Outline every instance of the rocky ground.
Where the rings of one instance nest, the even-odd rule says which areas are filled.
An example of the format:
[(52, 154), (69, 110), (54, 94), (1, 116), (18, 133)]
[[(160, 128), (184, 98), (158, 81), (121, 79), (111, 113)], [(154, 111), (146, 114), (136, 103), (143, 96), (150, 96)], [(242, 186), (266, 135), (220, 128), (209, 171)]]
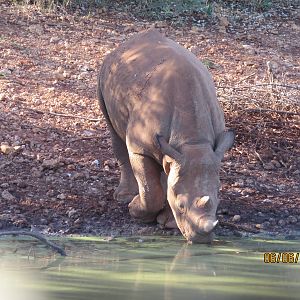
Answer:
[(181, 27), (169, 21), (153, 21), (137, 19), (120, 10), (106, 9), (87, 15), (76, 12), (45, 12), (30, 6), (18, 6), (5, 2), (0, 5), (0, 170), (0, 230), (35, 227), (44, 233), (110, 235), (178, 234), (177, 230), (166, 230), (155, 224), (146, 225), (137, 223), (130, 218), (126, 205), (117, 203), (112, 196), (118, 183), (119, 173), (112, 151), (110, 138), (96, 99), (96, 83), (97, 71), (105, 55), (136, 32), (154, 26), (193, 52), (210, 70), (216, 83), (218, 95), (224, 109), (228, 127), (235, 128), (237, 135), (235, 147), (226, 155), (221, 174), (223, 186), (219, 196), (222, 200), (218, 212), (220, 224), (216, 232), (220, 235), (245, 235), (255, 233), (267, 235), (283, 235), (288, 238), (299, 237), (300, 227), (300, 97), (299, 86), (300, 30), (299, 9), (294, 5), (276, 6), (264, 12), (254, 11), (250, 12), (244, 8), (215, 7), (213, 19), (194, 20)]

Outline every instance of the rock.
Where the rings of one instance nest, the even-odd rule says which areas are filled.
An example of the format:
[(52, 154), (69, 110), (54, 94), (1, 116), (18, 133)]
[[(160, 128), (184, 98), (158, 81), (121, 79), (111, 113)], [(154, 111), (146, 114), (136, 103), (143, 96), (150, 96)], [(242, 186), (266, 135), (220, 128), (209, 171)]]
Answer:
[(28, 29), (31, 33), (40, 35), (44, 34), (44, 30), (43, 26), (38, 24), (39, 25), (32, 25), (28, 27)]
[(265, 199), (261, 202), (266, 203), (272, 203), (272, 200), (270, 199)]
[(259, 211), (257, 214), (259, 217), (264, 217), (265, 216), (264, 213), (263, 213)]
[(11, 153), (15, 154), (19, 153), (22, 149), (22, 146), (11, 146), (6, 143), (2, 143), (0, 147), (1, 152), (4, 154), (8, 155), (9, 154), (13, 154)]
[(3, 154), (7, 154), (6, 155), (11, 153), (12, 151), (12, 147), (5, 143), (3, 143), (2, 145), (1, 143), (0, 149)]
[(89, 74), (88, 72), (83, 72), (77, 76), (77, 79), (80, 80), (87, 78)]
[(63, 74), (64, 73), (55, 73), (54, 76), (55, 80), (60, 81), (64, 80), (65, 78)]
[(6, 99), (6, 95), (4, 93), (0, 93), (0, 101), (4, 101)]
[(155, 27), (158, 28), (162, 28), (167, 26), (166, 22), (164, 21), (158, 21), (155, 23)]
[(99, 167), (100, 165), (100, 161), (98, 159), (94, 160), (91, 164), (93, 166)]
[(12, 69), (8, 68), (4, 68), (6, 69), (1, 69), (0, 72), (0, 77), (3, 76), (8, 76), (12, 74)]
[(270, 227), (270, 222), (266, 221), (265, 222), (261, 224), (261, 228), (264, 229), (266, 229)]
[(272, 170), (276, 169), (276, 168), (272, 162), (271, 162), (264, 164), (264, 169), (267, 170)]
[(272, 226), (276, 225), (276, 220), (275, 219), (271, 217), (270, 219), (269, 217), (269, 222)]
[(61, 40), (57, 37), (51, 37), (50, 42), (51, 43), (57, 43)]
[(281, 218), (278, 222), (278, 225), (282, 227), (284, 227), (286, 224), (286, 222), (282, 219)]
[(223, 16), (219, 16), (221, 17), (217, 17), (219, 18), (219, 22), (221, 26), (228, 27), (230, 23), (229, 22), (227, 18)]
[(45, 169), (55, 169), (59, 167), (59, 160), (57, 159), (45, 159), (42, 164), (42, 168)]
[(251, 55), (254, 55), (258, 52), (250, 45), (242, 45), (245, 50)]
[(289, 217), (288, 215), (287, 222), (290, 224), (295, 224), (299, 221), (298, 220), (295, 216), (290, 215)]
[(70, 218), (76, 214), (77, 212), (78, 211), (74, 209), (70, 209), (67, 213), (68, 217)]
[(1, 194), (1, 197), (5, 200), (10, 201), (14, 201), (16, 199), (15, 196), (12, 195), (8, 190), (4, 190)]
[(239, 222), (241, 220), (241, 216), (239, 215), (234, 215), (232, 219), (233, 222)]
[(58, 195), (57, 196), (58, 199), (62, 200), (66, 199), (66, 195), (62, 193)]
[(257, 224), (254, 226), (258, 229), (261, 229), (262, 225), (261, 227), (261, 224)]
[(126, 33), (127, 33), (131, 31), (136, 31), (135, 28), (135, 26), (133, 25), (129, 25), (127, 26), (122, 30)]
[(276, 168), (280, 168), (281, 167), (281, 163), (279, 161), (275, 160), (271, 160), (271, 162)]
[(88, 72), (93, 71), (93, 68), (89, 67), (91, 66), (85, 65), (81, 67), (80, 70), (82, 72)]

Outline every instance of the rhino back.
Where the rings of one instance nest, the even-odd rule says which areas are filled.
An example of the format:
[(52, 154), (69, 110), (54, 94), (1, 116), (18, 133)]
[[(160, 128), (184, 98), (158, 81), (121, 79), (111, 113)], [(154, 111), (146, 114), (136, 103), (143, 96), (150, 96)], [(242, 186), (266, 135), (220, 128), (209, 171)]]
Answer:
[(224, 130), (224, 118), (216, 97), (213, 81), (208, 71), (194, 55), (178, 44), (166, 38), (153, 29), (136, 35), (133, 39), (126, 42), (105, 58), (100, 75), (100, 84), (108, 114), (111, 122), (118, 135), (124, 140), (127, 138), (128, 143), (134, 152), (139, 152), (152, 156), (161, 161), (160, 154), (154, 141), (155, 134), (162, 134), (169, 141), (172, 146), (179, 148), (181, 144), (206, 140), (213, 144), (217, 134)]

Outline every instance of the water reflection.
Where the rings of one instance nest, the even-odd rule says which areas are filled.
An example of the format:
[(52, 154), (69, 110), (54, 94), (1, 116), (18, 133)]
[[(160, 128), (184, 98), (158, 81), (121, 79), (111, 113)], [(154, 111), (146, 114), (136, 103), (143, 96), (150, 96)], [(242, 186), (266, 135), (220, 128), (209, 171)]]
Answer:
[[(45, 249), (39, 247), (36, 251), (36, 258), (29, 258), (25, 255), (11, 253), (9, 243), (0, 243), (1, 280), (7, 270), (26, 277), (29, 270), (32, 277), (21, 285), (32, 294), (29, 299), (24, 293), (19, 293), (22, 298), (4, 297), (0, 294), (0, 300), (23, 300), (34, 299), (35, 293), (42, 292), (45, 298), (38, 296), (38, 300), (67, 299), (79, 300), (86, 299), (119, 299), (126, 300), (149, 299), (154, 300), (225, 299), (299, 299), (300, 264), (263, 264), (263, 251), (282, 251), (286, 248), (290, 251), (299, 252), (300, 242), (288, 242), (281, 244), (270, 241), (240, 240), (216, 244), (212, 246), (183, 244), (181, 240), (161, 239), (145, 239), (142, 244), (138, 240), (118, 240), (113, 242), (70, 240), (66, 242), (69, 256), (65, 259), (50, 255), (45, 255)], [(19, 241), (20, 245), (24, 246), (24, 242)], [(255, 251), (259, 248), (260, 252)]]

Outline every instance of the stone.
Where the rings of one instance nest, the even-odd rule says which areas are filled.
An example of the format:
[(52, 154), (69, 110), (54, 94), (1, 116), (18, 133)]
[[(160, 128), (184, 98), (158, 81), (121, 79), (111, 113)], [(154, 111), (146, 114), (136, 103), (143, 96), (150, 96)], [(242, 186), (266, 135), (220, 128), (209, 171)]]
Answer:
[(267, 170), (272, 170), (276, 169), (276, 168), (272, 162), (271, 162), (264, 164), (264, 169)]
[(51, 37), (50, 42), (51, 43), (58, 43), (60, 40), (60, 38), (56, 37)]
[(269, 222), (272, 226), (276, 225), (276, 221), (275, 218), (271, 218), (273, 217), (269, 218)]
[(59, 160), (57, 159), (45, 159), (42, 163), (43, 170), (44, 169), (54, 169), (58, 167), (59, 167)]
[(286, 224), (286, 222), (282, 219), (281, 218), (278, 222), (278, 225), (282, 227), (284, 227)]
[(70, 209), (67, 213), (68, 217), (70, 218), (74, 216), (77, 212), (78, 211), (74, 209)]
[(2, 143), (4, 144), (1, 144), (0, 149), (2, 153), (7, 155), (11, 153), (12, 153), (12, 147), (5, 143), (6, 144)]
[(58, 195), (57, 196), (58, 199), (62, 200), (66, 199), (66, 195), (62, 193)]
[(261, 228), (264, 229), (266, 229), (270, 227), (270, 222), (266, 221), (265, 222), (261, 224)]
[(233, 222), (239, 222), (241, 220), (241, 216), (239, 215), (234, 215), (232, 219)]
[(6, 69), (1, 69), (0, 72), (0, 76), (8, 76), (12, 74), (12, 70), (8, 68), (4, 68)]
[(4, 93), (0, 93), (0, 101), (4, 101), (6, 99), (6, 95)]
[(223, 16), (221, 16), (220, 18), (219, 16), (219, 21), (221, 26), (228, 27), (230, 23), (229, 22), (227, 18)]
[(10, 201), (14, 201), (16, 199), (15, 196), (12, 195), (8, 190), (4, 190), (1, 194), (1, 197), (5, 200)]
[(295, 216), (290, 215), (289, 217), (288, 215), (287, 222), (290, 224), (295, 224), (299, 221), (298, 220)]

